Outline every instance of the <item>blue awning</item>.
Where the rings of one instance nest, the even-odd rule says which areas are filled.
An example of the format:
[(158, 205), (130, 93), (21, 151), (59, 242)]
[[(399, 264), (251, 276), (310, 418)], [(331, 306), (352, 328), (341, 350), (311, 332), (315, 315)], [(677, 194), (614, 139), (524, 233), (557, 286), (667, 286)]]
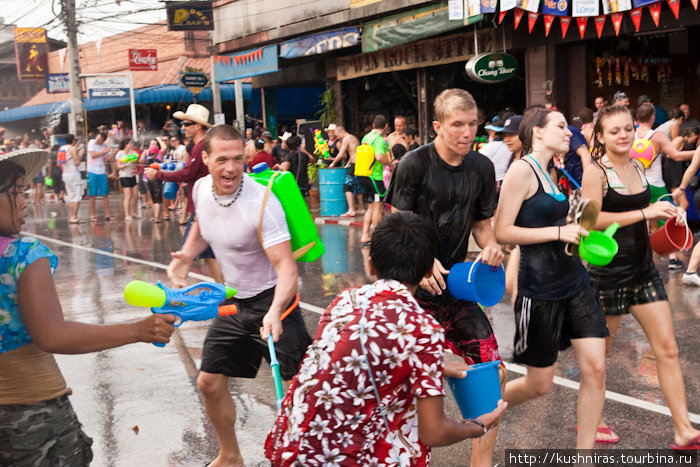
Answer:
[(0, 122), (6, 122), (46, 116), (47, 115), (59, 113), (70, 113), (70, 105), (69, 101), (62, 101), (64, 102), (42, 104), (31, 106), (14, 108), (0, 112)]
[[(135, 104), (169, 103), (190, 103), (194, 101), (194, 97), (190, 91), (177, 85), (159, 85), (135, 90)], [(70, 113), (70, 100), (62, 101), (62, 102), (19, 107), (0, 112), (0, 122), (6, 122), (41, 117), (48, 115)], [(96, 98), (91, 99), (83, 98), (83, 106), (88, 111), (92, 111), (118, 107), (129, 106), (129, 98)], [(235, 101), (234, 84), (222, 83), (220, 87), (222, 101)], [(212, 90), (208, 88), (199, 93), (197, 100), (201, 102), (212, 101)], [(244, 101), (249, 101), (252, 93), (252, 83), (243, 83), (243, 95)]]

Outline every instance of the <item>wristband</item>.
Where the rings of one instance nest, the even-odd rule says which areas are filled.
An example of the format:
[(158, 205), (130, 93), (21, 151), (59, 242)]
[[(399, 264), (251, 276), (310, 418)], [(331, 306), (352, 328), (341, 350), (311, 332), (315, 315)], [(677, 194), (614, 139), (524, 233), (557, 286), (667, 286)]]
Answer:
[(462, 420), (462, 423), (466, 423), (470, 422), (475, 424), (479, 426), (483, 429), (483, 433), (484, 435), (488, 433), (489, 429), (484, 425), (484, 423), (477, 419), (465, 419), (467, 420)]
[(558, 226), (558, 236), (557, 240), (560, 241), (561, 226)]
[(640, 209), (640, 211), (642, 214), (644, 222), (648, 221), (647, 220), (643, 211), (643, 209)]

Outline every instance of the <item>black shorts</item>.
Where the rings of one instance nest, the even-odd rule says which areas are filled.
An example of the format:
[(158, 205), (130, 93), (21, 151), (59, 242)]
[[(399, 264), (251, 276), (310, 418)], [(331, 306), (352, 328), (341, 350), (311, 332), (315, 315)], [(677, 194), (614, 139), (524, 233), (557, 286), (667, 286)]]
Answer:
[(598, 294), (601, 304), (606, 315), (617, 315), (628, 314), (630, 306), (639, 305), (668, 300), (663, 283), (663, 281), (654, 267), (650, 279), (639, 284), (611, 289), (598, 288)]
[(156, 179), (152, 180), (148, 179), (148, 186), (151, 197), (152, 202), (156, 204), (163, 204), (163, 181)]
[(123, 188), (131, 188), (136, 186), (136, 178), (137, 177), (134, 176), (130, 177), (120, 177), (120, 183)]
[[(374, 180), (369, 177), (357, 177), (363, 192), (365, 202), (368, 203), (383, 202), (387, 191), (382, 180)], [(379, 199), (375, 198), (375, 195), (379, 195)]]
[(426, 292), (422, 292), (417, 298), (421, 307), (432, 314), (444, 329), (447, 345), (453, 353), (460, 356), (470, 365), (491, 361), (500, 360), (497, 342), (492, 328), (488, 319), (478, 303), (454, 299), (449, 300), (437, 298), (432, 300)]
[[(274, 287), (247, 299), (231, 299), (226, 302), (238, 305), (238, 311), (235, 315), (216, 318), (210, 326), (203, 346), (201, 370), (209, 373), (226, 375), (232, 377), (255, 378), (262, 358), (270, 362), (267, 341), (259, 337), (263, 317), (268, 311), (274, 295)], [(276, 355), (279, 362), (281, 375), (284, 380), (290, 380), (298, 372), (299, 366), (311, 341), (298, 307), (283, 320), (283, 332), (275, 346)]]
[(139, 194), (141, 195), (145, 195), (148, 191), (148, 185), (146, 180), (144, 180), (142, 175), (137, 175), (138, 184), (139, 190)]
[(553, 301), (538, 300), (518, 295), (515, 304), (515, 324), (514, 353), (513, 358), (515, 362), (542, 368), (553, 365), (557, 359), (558, 352), (569, 347), (571, 339), (584, 338), (604, 338), (609, 335), (603, 310), (592, 284), (587, 282), (580, 291), (568, 299)]

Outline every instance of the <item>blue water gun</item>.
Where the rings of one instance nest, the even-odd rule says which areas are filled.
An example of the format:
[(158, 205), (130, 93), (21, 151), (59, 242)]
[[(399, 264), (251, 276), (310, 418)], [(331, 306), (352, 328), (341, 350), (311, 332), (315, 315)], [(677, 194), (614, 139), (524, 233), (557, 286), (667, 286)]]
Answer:
[[(151, 164), (150, 167), (157, 170), (161, 170), (164, 172), (176, 172), (181, 170), (185, 167), (185, 163), (181, 161), (169, 161), (171, 162), (155, 163)], [(179, 187), (177, 182), (165, 182), (163, 191), (163, 195), (166, 199), (175, 200)]]
[[(218, 283), (208, 282), (202, 282), (183, 289), (172, 289), (165, 286), (159, 281), (156, 285), (137, 280), (129, 282), (124, 291), (124, 298), (131, 306), (150, 307), (153, 313), (173, 314), (178, 319), (173, 326), (178, 327), (185, 321), (203, 321), (222, 316), (232, 315), (237, 313), (236, 305), (219, 306), (221, 302), (236, 295), (236, 290)], [(155, 343), (156, 346), (163, 347), (163, 343)]]

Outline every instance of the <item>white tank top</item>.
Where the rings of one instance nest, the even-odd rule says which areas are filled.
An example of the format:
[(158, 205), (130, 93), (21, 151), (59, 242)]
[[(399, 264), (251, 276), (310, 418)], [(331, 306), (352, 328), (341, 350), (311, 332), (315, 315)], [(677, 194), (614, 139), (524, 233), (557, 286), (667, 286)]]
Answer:
[(278, 199), (271, 193), (266, 204), (261, 233), (263, 245), (261, 245), (258, 236), (258, 227), (261, 215), (262, 202), (266, 188), (251, 178), (247, 174), (243, 174), (243, 188), (238, 198), (229, 206), (221, 206), (214, 198), (212, 188), (212, 175), (207, 175), (196, 182), (193, 193), (193, 198), (201, 235), (211, 247), (222, 270), (226, 285), (235, 288), (238, 292), (236, 297), (242, 299), (252, 297), (276, 285), (277, 281), (276, 271), (262, 248), (267, 248), (291, 239), (287, 225), (284, 211)]
[[(647, 179), (649, 184), (655, 187), (665, 187), (665, 183), (663, 179), (661, 151), (659, 149), (659, 154), (657, 154), (655, 158), (650, 167), (645, 170), (645, 175)], [(642, 139), (646, 139), (650, 141), (655, 130), (652, 129), (648, 131)]]
[(79, 173), (78, 169), (69, 150), (73, 146), (71, 145), (67, 144), (60, 147), (59, 151), (64, 151), (66, 154), (66, 159), (63, 165), (63, 174), (68, 175), (76, 173)]

